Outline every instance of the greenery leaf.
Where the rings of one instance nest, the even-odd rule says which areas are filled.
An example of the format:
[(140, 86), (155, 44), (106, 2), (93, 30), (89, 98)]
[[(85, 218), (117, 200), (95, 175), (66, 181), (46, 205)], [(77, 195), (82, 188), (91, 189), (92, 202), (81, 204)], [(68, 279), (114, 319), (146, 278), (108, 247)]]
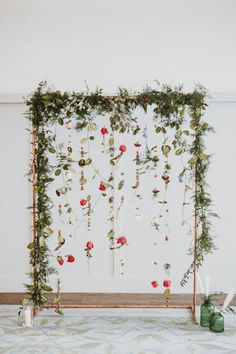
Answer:
[(58, 176), (61, 174), (61, 169), (57, 169), (55, 172), (55, 175)]
[(183, 150), (180, 148), (175, 151), (175, 155), (179, 156), (180, 155), (183, 153)]
[(163, 145), (162, 147), (162, 151), (164, 155), (168, 155), (171, 150), (171, 147), (168, 145)]
[(170, 289), (168, 288), (166, 289), (165, 290), (163, 295), (165, 300), (166, 301), (170, 299)]
[(109, 140), (109, 146), (113, 146), (114, 144), (114, 138), (111, 137)]
[(89, 158), (85, 160), (85, 165), (90, 165), (92, 163), (92, 159), (90, 158)]
[(112, 229), (107, 233), (107, 237), (110, 238), (114, 238), (114, 230)]
[(34, 242), (32, 242), (28, 244), (27, 248), (31, 250), (34, 249)]
[(118, 190), (121, 190), (123, 188), (124, 184), (124, 180), (121, 180), (118, 185)]
[(42, 287), (42, 289), (48, 292), (54, 291), (53, 290), (49, 285), (45, 284), (43, 284)]
[(88, 138), (82, 138), (80, 142), (81, 145), (82, 143), (82, 145), (86, 143), (88, 140)]
[(189, 164), (191, 168), (195, 166), (197, 161), (197, 157), (195, 156), (191, 157), (188, 161), (188, 165)]
[(68, 170), (69, 165), (68, 164), (64, 164), (66, 165), (63, 165), (63, 170)]
[(89, 124), (89, 129), (92, 131), (96, 131), (97, 129), (97, 125), (93, 122)]
[(50, 153), (56, 153), (56, 152), (55, 148), (51, 147), (49, 147), (48, 150)]
[(58, 122), (61, 126), (65, 123), (64, 122), (62, 118), (58, 118)]

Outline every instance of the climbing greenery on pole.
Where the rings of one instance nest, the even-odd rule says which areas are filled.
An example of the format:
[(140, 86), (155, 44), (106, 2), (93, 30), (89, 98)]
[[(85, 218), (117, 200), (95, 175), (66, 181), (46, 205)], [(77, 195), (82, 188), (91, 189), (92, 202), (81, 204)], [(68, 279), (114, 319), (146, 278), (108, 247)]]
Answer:
[[(51, 214), (53, 204), (48, 194), (48, 188), (56, 176), (60, 174), (62, 169), (67, 170), (71, 162), (60, 158), (56, 166), (50, 162), (49, 154), (58, 154), (55, 148), (56, 133), (54, 129), (55, 125), (63, 125), (72, 120), (76, 130), (81, 131), (93, 126), (96, 122), (96, 115), (109, 115), (109, 121), (112, 132), (124, 133), (129, 132), (135, 135), (137, 131), (137, 123), (132, 112), (137, 108), (142, 108), (146, 113), (149, 106), (153, 111), (153, 119), (155, 123), (157, 134), (166, 134), (166, 128), (172, 128), (175, 132), (175, 137), (171, 145), (167, 145), (165, 138), (161, 147), (162, 152), (166, 157), (172, 149), (176, 155), (189, 154), (188, 165), (185, 169), (189, 170), (196, 185), (196, 189), (192, 196), (195, 209), (199, 218), (197, 247), (193, 262), (184, 274), (181, 285), (186, 283), (194, 270), (198, 270), (202, 264), (205, 256), (215, 250), (211, 229), (211, 217), (216, 215), (211, 210), (211, 198), (207, 188), (206, 176), (210, 161), (210, 155), (207, 154), (204, 143), (204, 136), (213, 129), (203, 119), (203, 115), (206, 108), (206, 92), (201, 88), (197, 88), (191, 93), (185, 93), (179, 88), (172, 88), (164, 85), (159, 91), (148, 87), (141, 92), (132, 94), (121, 88), (115, 96), (105, 96), (101, 91), (73, 93), (47, 90), (46, 83), (40, 83), (36, 91), (26, 102), (28, 107), (27, 116), (32, 124), (32, 133), (34, 137), (34, 146), (30, 176), (35, 172), (35, 178), (32, 182), (35, 196), (35, 202), (33, 206), (34, 218), (34, 239), (28, 246), (30, 253), (30, 262), (32, 267), (30, 284), (26, 285), (27, 297), (33, 302), (34, 306), (42, 309), (48, 301), (48, 294), (53, 290), (48, 283), (49, 275), (56, 271), (49, 263), (50, 251), (47, 245), (47, 240), (53, 232), (51, 228), (52, 221)], [(145, 155), (137, 163), (145, 168), (149, 164), (156, 163), (152, 150), (147, 149)], [(110, 153), (111, 163), (121, 156), (114, 156), (111, 143)], [(185, 134), (192, 137), (192, 144), (188, 145), (184, 138)], [(184, 130), (183, 124), (186, 120), (186, 116), (189, 120), (189, 128)], [(110, 230), (111, 239), (114, 233)], [(166, 165), (167, 171), (170, 166)]]

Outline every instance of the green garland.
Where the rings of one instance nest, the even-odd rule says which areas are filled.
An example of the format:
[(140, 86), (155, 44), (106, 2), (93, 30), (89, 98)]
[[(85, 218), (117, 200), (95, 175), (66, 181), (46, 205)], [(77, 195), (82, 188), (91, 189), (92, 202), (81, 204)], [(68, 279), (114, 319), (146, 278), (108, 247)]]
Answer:
[[(156, 133), (161, 132), (165, 134), (167, 127), (176, 129), (175, 138), (172, 144), (176, 155), (180, 155), (184, 152), (190, 153), (188, 164), (196, 183), (197, 191), (193, 196), (195, 208), (199, 218), (199, 231), (196, 258), (184, 275), (180, 285), (185, 284), (194, 270), (198, 270), (207, 254), (213, 252), (215, 248), (211, 231), (211, 217), (216, 215), (210, 211), (211, 199), (206, 187), (206, 175), (210, 160), (210, 156), (206, 154), (203, 137), (213, 129), (207, 123), (202, 121), (202, 116), (207, 105), (205, 101), (206, 93), (202, 88), (198, 88), (191, 93), (185, 93), (179, 88), (164, 87), (159, 91), (148, 88), (139, 93), (131, 94), (126, 90), (120, 89), (116, 96), (103, 96), (101, 89), (90, 93), (72, 93), (46, 90), (46, 83), (40, 83), (35, 93), (25, 102), (29, 108), (26, 114), (32, 123), (34, 129), (36, 150), (32, 160), (32, 167), (35, 171), (36, 175), (34, 190), (36, 196), (35, 207), (35, 239), (27, 246), (30, 250), (30, 262), (32, 266), (31, 283), (26, 286), (28, 299), (32, 301), (35, 307), (43, 308), (48, 300), (48, 296), (52, 289), (48, 284), (48, 276), (55, 271), (49, 264), (50, 251), (47, 246), (47, 239), (53, 232), (50, 227), (52, 222), (51, 217), (52, 202), (47, 193), (47, 188), (54, 179), (51, 174), (56, 168), (49, 163), (48, 154), (56, 152), (54, 147), (55, 135), (52, 128), (56, 124), (62, 125), (71, 119), (76, 120), (76, 129), (81, 130), (88, 127), (93, 121), (96, 114), (104, 115), (108, 113), (112, 130), (122, 133), (132, 130), (136, 121), (132, 116), (132, 112), (138, 107), (142, 107), (145, 113), (150, 105), (154, 110), (154, 119), (157, 124)], [(181, 129), (186, 111), (190, 116), (190, 132), (193, 137), (193, 143), (189, 149), (181, 137), (190, 133)], [(164, 142), (162, 149), (163, 153), (168, 154), (171, 147)], [(146, 158), (145, 163), (153, 162), (150, 153)]]

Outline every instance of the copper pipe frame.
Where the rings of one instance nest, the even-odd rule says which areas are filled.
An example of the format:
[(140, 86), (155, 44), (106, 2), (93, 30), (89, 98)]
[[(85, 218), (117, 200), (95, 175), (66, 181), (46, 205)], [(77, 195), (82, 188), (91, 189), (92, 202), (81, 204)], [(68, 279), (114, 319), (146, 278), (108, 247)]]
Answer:
[[(36, 153), (36, 133), (35, 128), (33, 123), (32, 121), (31, 128), (31, 160), (32, 164), (31, 177), (31, 191), (32, 215), (32, 242), (35, 240), (36, 236), (36, 196), (34, 188), (35, 188), (36, 180), (36, 171), (35, 167)], [(33, 315), (35, 316), (39, 311), (38, 307), (34, 307), (33, 310)]]
[[(197, 257), (197, 251), (198, 233), (198, 212), (195, 204), (194, 211), (194, 260), (193, 279), (193, 306), (192, 310), (193, 314), (193, 319), (195, 324), (199, 324), (198, 323), (196, 315), (196, 296), (197, 282), (196, 265), (195, 261)], [(195, 196), (196, 194), (198, 189), (197, 180), (197, 170), (195, 167)]]
[[(92, 308), (90, 309), (97, 308), (106, 309), (117, 308), (121, 308), (136, 309), (140, 308), (145, 309), (143, 308), (158, 309), (165, 309), (169, 308), (174, 309), (188, 309), (192, 310), (194, 306), (190, 305), (179, 305), (181, 306), (175, 305), (168, 305), (170, 306), (164, 305), (64, 305), (66, 306), (61, 306), (65, 309), (81, 309), (85, 308), (87, 309)], [(45, 308), (57, 308), (57, 305), (56, 305), (50, 304), (52, 305), (46, 305)]]
[(36, 180), (35, 162), (36, 156), (36, 134), (34, 126), (32, 122), (31, 129), (31, 159), (32, 163), (31, 180), (31, 189), (32, 197), (31, 195), (32, 203), (32, 241), (35, 239), (36, 235), (36, 226), (35, 228), (36, 222), (36, 197), (34, 189), (35, 188)]
[[(174, 305), (162, 305), (164, 306), (158, 305), (154, 306), (150, 305), (65, 305), (61, 307), (68, 309), (93, 308), (125, 308), (136, 309), (140, 308), (145, 309), (145, 308), (158, 309), (168, 309), (166, 308), (175, 309), (190, 309), (192, 313), (194, 323), (198, 324), (196, 313), (196, 267), (194, 264), (193, 277), (193, 304), (184, 306), (184, 305), (180, 306)], [(34, 240), (36, 236), (36, 226), (35, 228), (36, 220), (36, 197), (34, 189), (37, 180), (36, 175), (35, 167), (36, 149), (36, 134), (34, 125), (32, 124), (31, 128), (32, 140), (31, 142), (32, 146), (31, 152), (32, 156), (32, 170), (31, 181), (32, 189), (31, 187), (32, 195), (32, 239)], [(194, 261), (195, 261), (197, 254), (198, 225), (198, 216), (197, 211), (195, 206), (194, 213)], [(56, 308), (56, 305), (49, 304), (44, 307), (46, 308)], [(195, 173), (195, 194), (197, 193), (196, 172)], [(111, 97), (110, 95), (106, 97)]]

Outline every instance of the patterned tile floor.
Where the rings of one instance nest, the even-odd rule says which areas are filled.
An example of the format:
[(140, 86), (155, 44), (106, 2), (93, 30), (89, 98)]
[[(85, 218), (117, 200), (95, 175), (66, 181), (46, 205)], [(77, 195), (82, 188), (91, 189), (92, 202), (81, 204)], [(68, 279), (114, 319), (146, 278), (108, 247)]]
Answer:
[(36, 319), (33, 328), (23, 328), (20, 320), (16, 318), (17, 306), (0, 306), (0, 353), (45, 353), (52, 354), (56, 353), (65, 354), (75, 353), (80, 354), (183, 354), (203, 354), (207, 353), (220, 354), (236, 354), (236, 316), (226, 316), (225, 323), (225, 332), (221, 334), (215, 334), (194, 324), (189, 313), (181, 310), (124, 310), (120, 309), (108, 310), (66, 310), (64, 317), (58, 317), (50, 310), (44, 312)]

